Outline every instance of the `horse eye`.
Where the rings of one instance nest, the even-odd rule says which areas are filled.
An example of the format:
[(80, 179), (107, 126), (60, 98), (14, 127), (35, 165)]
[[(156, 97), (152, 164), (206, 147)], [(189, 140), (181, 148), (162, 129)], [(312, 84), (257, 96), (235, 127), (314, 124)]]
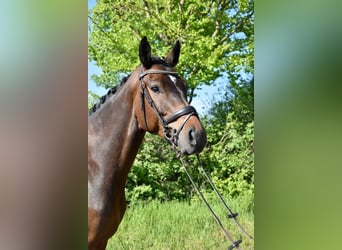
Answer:
[(160, 92), (160, 90), (158, 86), (152, 86), (151, 89), (153, 92), (158, 93)]

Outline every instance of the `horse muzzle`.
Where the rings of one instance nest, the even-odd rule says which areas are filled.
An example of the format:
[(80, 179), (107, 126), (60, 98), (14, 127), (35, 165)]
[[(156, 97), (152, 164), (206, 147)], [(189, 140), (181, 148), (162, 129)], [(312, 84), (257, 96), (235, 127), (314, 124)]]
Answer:
[[(196, 154), (202, 151), (206, 143), (206, 133), (199, 120), (197, 112), (194, 107), (190, 106), (185, 106), (168, 117), (164, 124), (164, 134), (167, 140), (172, 144), (174, 148), (178, 147), (181, 153), (187, 155), (192, 154)], [(172, 123), (172, 126), (168, 125)]]
[(197, 154), (201, 152), (206, 144), (207, 140), (205, 131), (201, 124), (200, 124), (199, 120), (196, 116), (192, 116), (184, 127), (182, 131), (180, 132), (178, 140), (178, 146), (182, 154), (190, 155), (191, 154)]

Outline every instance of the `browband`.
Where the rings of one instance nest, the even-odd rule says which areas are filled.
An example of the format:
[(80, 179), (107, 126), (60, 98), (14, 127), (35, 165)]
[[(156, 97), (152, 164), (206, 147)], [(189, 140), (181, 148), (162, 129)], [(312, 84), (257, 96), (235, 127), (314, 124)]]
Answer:
[(161, 70), (147, 70), (145, 71), (139, 75), (139, 80), (140, 80), (145, 76), (148, 74), (164, 74), (178, 76), (178, 73), (177, 72), (173, 72)]

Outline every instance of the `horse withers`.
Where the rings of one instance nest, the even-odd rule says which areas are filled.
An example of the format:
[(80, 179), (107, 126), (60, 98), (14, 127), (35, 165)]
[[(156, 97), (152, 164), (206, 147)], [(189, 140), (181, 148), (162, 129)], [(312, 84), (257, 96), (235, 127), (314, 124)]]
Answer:
[(100, 103), (96, 105), (90, 110), (88, 118), (88, 250), (100, 250), (105, 249), (109, 238), (115, 233), (125, 212), (126, 204), (124, 189), (128, 174), (146, 132), (156, 134), (170, 142), (173, 147), (183, 154), (196, 154), (202, 151), (206, 143), (206, 133), (200, 122), (195, 109), (186, 100), (187, 87), (186, 82), (172, 69), (178, 62), (180, 51), (180, 44), (178, 40), (165, 58), (151, 56), (151, 48), (145, 36), (140, 42), (139, 53), (141, 64), (118, 86), (113, 88), (102, 98)]

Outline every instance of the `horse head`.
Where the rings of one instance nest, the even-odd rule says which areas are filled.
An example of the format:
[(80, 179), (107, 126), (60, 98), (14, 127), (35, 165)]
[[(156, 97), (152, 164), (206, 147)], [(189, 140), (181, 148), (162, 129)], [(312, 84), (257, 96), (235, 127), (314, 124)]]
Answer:
[(173, 67), (177, 65), (179, 59), (181, 46), (179, 41), (176, 42), (171, 50), (165, 58), (156, 57), (151, 55), (151, 48), (145, 36), (140, 42), (139, 51), (139, 55), (141, 64), (138, 68), (139, 72), (140, 92), (140, 108), (136, 115), (140, 128), (151, 133), (157, 134), (161, 137), (166, 139), (175, 147), (179, 148), (180, 152), (184, 154), (195, 154), (202, 151), (206, 143), (206, 134), (204, 129), (199, 120), (198, 115), (194, 107), (190, 106), (187, 100), (187, 84), (185, 80), (180, 77)]

